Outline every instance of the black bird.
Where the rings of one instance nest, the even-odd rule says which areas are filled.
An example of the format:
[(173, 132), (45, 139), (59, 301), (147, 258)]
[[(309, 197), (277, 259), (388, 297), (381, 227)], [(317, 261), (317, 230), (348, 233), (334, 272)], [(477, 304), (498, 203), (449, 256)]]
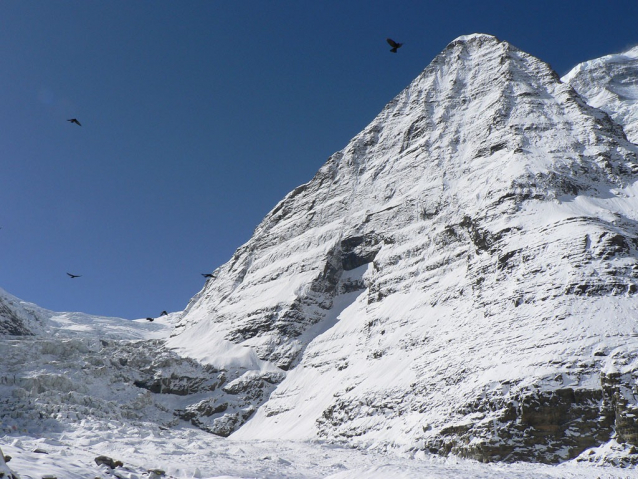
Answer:
[(168, 315), (167, 311), (164, 310), (160, 315), (160, 316), (164, 316)]
[(77, 278), (82, 276), (80, 275), (75, 275), (67, 272), (66, 274), (72, 279)]
[(154, 321), (154, 318), (148, 317), (147, 316), (146, 320), (152, 322)]
[(201, 275), (204, 276), (206, 278), (213, 278), (214, 275), (211, 273), (206, 273)]
[(66, 120), (69, 121), (69, 122), (77, 124), (78, 126), (82, 126), (80, 122), (75, 118), (71, 119)]
[(390, 51), (394, 53), (396, 53), (398, 48), (399, 48), (404, 44), (402, 43), (398, 43), (393, 40), (389, 38), (386, 39), (388, 43), (392, 48)]

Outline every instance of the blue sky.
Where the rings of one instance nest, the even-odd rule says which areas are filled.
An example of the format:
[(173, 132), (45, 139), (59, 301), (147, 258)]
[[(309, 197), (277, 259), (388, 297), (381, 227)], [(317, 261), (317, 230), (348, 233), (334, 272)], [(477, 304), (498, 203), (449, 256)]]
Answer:
[[(561, 76), (578, 62), (623, 50), (638, 43), (638, 4), (635, 0), (594, 2), (569, 0), (417, 2), (337, 1), (40, 1), (3, 0), (0, 9), (0, 287), (21, 298), (57, 311), (76, 311), (129, 318), (156, 316), (163, 310), (181, 310), (205, 282), (201, 275), (225, 263), (237, 247), (246, 242), (261, 219), (289, 190), (308, 181), (331, 154), (342, 148), (456, 36), (477, 32), (490, 33), (550, 63)], [(389, 52), (386, 36), (405, 43), (396, 55)], [(79, 118), (82, 128), (67, 122), (68, 118)], [(65, 272), (83, 275), (72, 281)]]

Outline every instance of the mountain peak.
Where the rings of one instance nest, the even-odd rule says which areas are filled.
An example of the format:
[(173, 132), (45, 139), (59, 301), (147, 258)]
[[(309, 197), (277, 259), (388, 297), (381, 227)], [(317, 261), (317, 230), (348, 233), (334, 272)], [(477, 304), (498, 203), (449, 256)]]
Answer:
[[(130, 420), (158, 436), (185, 421), (214, 434), (241, 440), (315, 440), (383, 450), (398, 448), (411, 457), (452, 454), (484, 461), (578, 462), (635, 464), (638, 441), (638, 327), (636, 308), (638, 283), (638, 146), (627, 141), (620, 125), (601, 110), (588, 105), (573, 88), (598, 87), (606, 106), (632, 106), (637, 98), (635, 64), (630, 55), (605, 57), (580, 68), (569, 84), (562, 83), (547, 64), (490, 35), (476, 34), (456, 38), (343, 149), (333, 154), (312, 179), (287, 194), (260, 223), (250, 240), (213, 274), (185, 310), (170, 340), (159, 340), (171, 327), (174, 315), (136, 322), (43, 310), (0, 291), (0, 335), (14, 336), (0, 345), (2, 404), (0, 420), (15, 431), (59, 432), (69, 425), (82, 432), (85, 416), (99, 443), (118, 426), (130, 436)], [(198, 438), (189, 432), (184, 444)]]
[[(447, 425), (472, 423), (472, 414), (493, 418), (521, 443), (517, 458), (540, 455), (533, 440), (517, 431), (507, 404), (522, 402), (536, 392), (529, 384), (542, 384), (548, 395), (537, 398), (544, 405), (563, 384), (552, 382), (562, 370), (577, 374), (554, 350), (557, 343), (590, 366), (578, 373), (586, 385), (599, 376), (601, 364), (590, 362), (592, 344), (583, 344), (584, 331), (598, 331), (602, 326), (591, 320), (581, 294), (614, 302), (638, 290), (631, 268), (638, 261), (626, 257), (638, 232), (638, 218), (626, 199), (635, 196), (628, 186), (636, 182), (636, 146), (627, 142), (620, 127), (603, 112), (590, 107), (545, 63), (489, 35), (475, 34), (454, 40), (343, 149), (333, 155), (312, 180), (291, 192), (265, 217), (252, 236), (192, 300), (168, 345), (203, 360), (217, 361), (218, 350), (251, 353), (268, 365), (290, 371), (288, 376), (239, 435), (245, 437), (357, 438), (364, 444), (383, 442), (389, 413), (394, 436), (440, 448)], [(462, 450), (472, 437), (492, 437), (492, 429), (476, 427), (445, 436)], [(561, 437), (543, 460), (552, 460), (562, 447), (580, 448)], [(635, 344), (637, 340), (624, 336), (617, 344)], [(610, 328), (628, 330), (620, 318)], [(505, 453), (494, 446), (491, 458)], [(365, 430), (358, 430), (359, 420), (367, 423)]]
[(488, 34), (478, 33), (473, 33), (475, 34), (462, 35), (453, 40), (448, 46), (451, 45), (465, 43), (473, 43), (481, 45), (485, 44), (494, 43), (500, 43), (501, 41), (496, 37), (492, 35)]
[[(334, 154), (309, 183), (302, 185), (285, 197), (263, 220), (252, 237), (189, 304), (172, 344), (186, 347), (186, 343), (210, 335), (255, 348), (259, 357), (287, 369), (296, 363), (309, 339), (303, 332), (324, 319), (340, 287), (339, 280), (348, 265), (361, 266), (369, 262), (411, 223), (442, 218), (449, 224), (471, 217), (480, 222), (517, 209), (529, 198), (548, 201), (590, 190), (594, 181), (606, 183), (606, 188), (623, 187), (631, 176), (636, 152), (625, 140), (621, 129), (602, 113), (586, 105), (570, 87), (564, 84), (547, 64), (489, 35), (473, 34), (455, 40), (359, 134), (342, 150)], [(353, 261), (342, 258), (351, 247), (358, 251), (348, 253)], [(482, 47), (468, 56), (467, 48)]]

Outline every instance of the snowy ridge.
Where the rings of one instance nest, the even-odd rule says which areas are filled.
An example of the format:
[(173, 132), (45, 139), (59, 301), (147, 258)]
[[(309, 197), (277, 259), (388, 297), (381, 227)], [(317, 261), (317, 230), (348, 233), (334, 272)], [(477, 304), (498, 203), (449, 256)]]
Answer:
[(157, 318), (152, 322), (142, 319), (132, 321), (120, 318), (106, 317), (74, 312), (54, 312), (25, 301), (19, 299), (0, 288), (0, 335), (23, 336), (40, 336), (65, 338), (80, 337), (129, 340), (142, 339), (158, 339), (167, 337), (171, 332), (180, 313), (175, 313)]
[(23, 302), (17, 298), (11, 295), (2, 289), (0, 289), (0, 335), (34, 335), (33, 331), (40, 328), (40, 323), (39, 316), (33, 313), (23, 306)]
[(623, 125), (628, 138), (634, 143), (638, 143), (638, 45), (620, 54), (609, 55), (582, 63), (573, 68), (562, 80), (569, 84), (583, 96), (589, 104), (606, 112), (619, 123)]

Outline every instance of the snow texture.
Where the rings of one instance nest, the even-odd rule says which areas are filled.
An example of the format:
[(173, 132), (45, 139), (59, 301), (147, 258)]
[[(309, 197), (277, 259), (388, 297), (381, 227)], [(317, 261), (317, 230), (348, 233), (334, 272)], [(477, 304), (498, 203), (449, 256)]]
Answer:
[(638, 45), (623, 53), (610, 55), (579, 64), (564, 77), (563, 81), (570, 84), (589, 104), (606, 112), (615, 120), (624, 126), (626, 134), (630, 141), (638, 144)]

